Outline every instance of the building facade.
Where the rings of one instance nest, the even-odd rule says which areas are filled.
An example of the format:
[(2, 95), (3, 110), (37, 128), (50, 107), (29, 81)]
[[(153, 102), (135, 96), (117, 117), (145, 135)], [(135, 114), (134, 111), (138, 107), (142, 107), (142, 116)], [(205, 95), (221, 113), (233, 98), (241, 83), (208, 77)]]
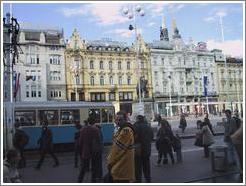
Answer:
[(160, 40), (154, 42), (149, 44), (151, 53), (152, 76), (153, 92), (155, 103), (155, 112), (165, 116), (179, 115), (181, 113), (192, 113), (217, 112), (217, 108), (214, 103), (218, 101), (218, 96), (216, 82), (214, 54), (206, 49), (206, 43), (200, 41), (196, 46), (191, 39), (188, 44), (185, 44), (181, 36), (174, 20), (172, 20), (172, 31), (170, 39), (169, 37), (168, 30), (163, 19), (163, 23), (160, 32)]
[[(128, 46), (124, 43), (107, 39), (92, 41), (86, 41), (81, 39), (76, 29), (75, 29), (67, 45), (65, 54), (66, 64), (67, 97), (68, 100), (75, 101), (111, 101), (114, 103), (116, 110), (124, 110), (128, 112), (132, 112), (132, 103), (138, 100), (137, 88), (138, 80), (138, 65), (136, 62), (136, 54), (134, 46)], [(141, 50), (138, 56), (139, 58), (141, 77), (147, 80), (151, 79), (149, 57), (149, 51), (141, 36), (139, 36), (138, 40)], [(146, 85), (146, 89), (144, 97), (147, 98), (152, 96), (152, 89), (151, 81), (148, 81)]]
[(15, 67), (15, 72), (14, 79), (16, 83), (16, 93), (15, 97), (16, 101), (43, 101), (62, 100), (66, 100), (65, 68), (64, 53), (65, 49), (65, 45), (63, 37), (63, 32), (58, 30), (50, 30), (22, 29), (19, 34), (18, 43), (20, 47), (19, 59)]
[(243, 60), (241, 59), (226, 57), (223, 55), (222, 50), (214, 49), (216, 50), (213, 50), (215, 58), (216, 68), (217, 82), (219, 97), (219, 107), (220, 111), (222, 111), (226, 109), (230, 109), (233, 111), (237, 109), (240, 113), (243, 109), (243, 104), (242, 106), (243, 100)]

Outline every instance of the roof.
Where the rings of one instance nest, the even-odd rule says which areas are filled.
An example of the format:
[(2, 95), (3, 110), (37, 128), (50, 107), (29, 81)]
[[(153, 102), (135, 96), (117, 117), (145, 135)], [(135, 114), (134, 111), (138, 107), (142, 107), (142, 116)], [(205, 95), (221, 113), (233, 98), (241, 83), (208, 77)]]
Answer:
[(171, 43), (165, 40), (160, 40), (162, 41), (153, 41), (153, 43), (147, 44), (151, 47), (149, 48), (156, 49), (161, 49), (172, 50), (173, 48), (174, 47), (170, 44)]

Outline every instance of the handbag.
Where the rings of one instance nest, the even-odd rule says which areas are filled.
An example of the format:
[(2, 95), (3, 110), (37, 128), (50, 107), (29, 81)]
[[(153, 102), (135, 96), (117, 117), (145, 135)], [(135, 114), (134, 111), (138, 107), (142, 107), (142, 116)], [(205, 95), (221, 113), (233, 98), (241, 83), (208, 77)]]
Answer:
[(199, 147), (203, 147), (203, 141), (202, 134), (196, 134), (196, 139), (194, 145)]
[(113, 183), (113, 178), (109, 170), (108, 172), (103, 178), (103, 182), (106, 183)]

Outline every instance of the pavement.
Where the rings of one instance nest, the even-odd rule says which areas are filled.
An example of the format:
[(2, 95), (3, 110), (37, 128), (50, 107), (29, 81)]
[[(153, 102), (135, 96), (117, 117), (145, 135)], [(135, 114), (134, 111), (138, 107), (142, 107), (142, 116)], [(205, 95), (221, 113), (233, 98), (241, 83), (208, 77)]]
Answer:
[[(240, 182), (239, 173), (236, 167), (231, 167), (228, 171), (224, 172), (216, 172), (212, 171), (211, 164), (211, 160), (208, 158), (204, 158), (203, 148), (198, 147), (194, 146), (194, 138), (187, 139), (182, 139), (182, 143), (183, 163), (175, 163), (173, 166), (170, 162), (166, 165), (156, 166), (158, 152), (156, 152), (154, 141), (152, 145), (151, 164), (151, 168), (152, 182), (155, 183), (236, 183)], [(76, 183), (79, 170), (78, 168), (74, 168), (74, 160), (72, 152), (65, 152), (61, 153), (56, 153), (60, 161), (60, 166), (53, 168), (53, 162), (51, 157), (47, 156), (41, 169), (36, 171), (34, 168), (36, 166), (38, 159), (38, 154), (31, 156), (27, 157), (27, 167), (19, 170), (22, 177), (22, 181), (26, 183)], [(109, 150), (111, 146), (105, 146), (103, 156), (103, 160), (104, 174), (106, 174), (106, 169), (105, 160)], [(223, 143), (223, 136), (220, 135), (215, 137), (215, 144), (219, 144)], [(90, 181), (90, 173), (87, 173), (84, 182), (89, 183)]]

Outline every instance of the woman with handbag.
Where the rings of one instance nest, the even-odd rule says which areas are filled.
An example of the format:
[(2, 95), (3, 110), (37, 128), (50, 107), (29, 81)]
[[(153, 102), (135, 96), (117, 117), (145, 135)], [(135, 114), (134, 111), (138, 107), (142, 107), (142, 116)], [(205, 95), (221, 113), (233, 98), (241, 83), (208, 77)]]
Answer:
[(208, 158), (209, 156), (209, 146), (213, 144), (214, 142), (214, 137), (208, 125), (206, 124), (208, 123), (203, 122), (201, 126), (202, 139), (203, 143), (204, 151), (205, 158)]

